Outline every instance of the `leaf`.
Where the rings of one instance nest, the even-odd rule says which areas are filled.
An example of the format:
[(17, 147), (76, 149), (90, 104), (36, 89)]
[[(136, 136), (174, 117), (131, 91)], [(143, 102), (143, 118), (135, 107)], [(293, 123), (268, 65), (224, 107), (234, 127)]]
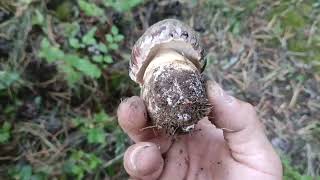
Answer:
[(74, 22), (72, 23), (64, 23), (62, 27), (63, 27), (63, 34), (66, 38), (71, 37), (75, 37), (78, 33), (80, 30), (80, 24), (79, 26), (78, 22)]
[(95, 4), (94, 3), (90, 3), (84, 0), (78, 0), (78, 3), (80, 8), (86, 15), (91, 16), (102, 16), (104, 15), (104, 11), (99, 7)]
[(84, 172), (83, 168), (80, 167), (82, 166), (75, 165), (71, 167), (71, 172), (75, 175), (76, 175), (78, 179), (82, 179), (83, 175), (84, 177)]
[(102, 52), (104, 53), (108, 53), (108, 49), (106, 45), (102, 43), (100, 43), (97, 45), (97, 49)]
[(102, 112), (95, 114), (94, 119), (97, 123), (102, 123), (107, 122), (110, 118), (103, 110)]
[(104, 62), (103, 61), (103, 56), (101, 55), (96, 55), (98, 56), (93, 56), (92, 60), (98, 63)]
[(73, 173), (72, 170), (72, 168), (75, 164), (74, 160), (70, 159), (66, 161), (65, 162), (63, 165), (63, 170), (64, 172), (69, 174)]
[(14, 84), (14, 83), (20, 79), (20, 75), (18, 73), (14, 72), (0, 71), (0, 90), (3, 90), (8, 88)]
[(93, 28), (84, 35), (82, 39), (82, 42), (87, 45), (92, 45), (96, 44), (96, 40), (95, 37), (94, 37), (97, 30), (97, 28), (95, 27)]
[(32, 175), (32, 167), (30, 165), (26, 165), (22, 167), (19, 173), (19, 175), (21, 179), (22, 180), (30, 180)]
[(123, 35), (116, 35), (115, 37), (114, 35), (114, 40), (115, 42), (119, 42), (123, 41), (124, 37)]
[(76, 49), (78, 49), (82, 47), (80, 41), (76, 38), (70, 38), (69, 41), (70, 46)]
[(106, 37), (107, 42), (112, 43), (113, 41), (113, 36), (109, 34), (107, 34)]
[(89, 60), (85, 59), (80, 59), (78, 65), (75, 67), (79, 70), (82, 71), (85, 75), (90, 77), (93, 78), (99, 78), (101, 76), (101, 72), (99, 68), (94, 64), (92, 64)]
[(1, 129), (0, 127), (0, 144), (2, 144), (8, 142), (8, 141), (10, 138), (10, 134), (11, 124), (7, 122), (3, 122), (5, 123), (3, 124)]
[(274, 33), (279, 36), (281, 36), (283, 34), (284, 30), (281, 26), (281, 23), (278, 21), (277, 21), (274, 26), (273, 29)]
[(293, 9), (289, 11), (283, 16), (282, 24), (286, 27), (300, 28), (304, 26), (305, 24), (305, 20), (301, 14), (297, 11)]
[(75, 118), (71, 120), (73, 125), (76, 127), (78, 127), (83, 124), (83, 123), (87, 121), (87, 119), (79, 117), (78, 117), (76, 118)]
[(233, 34), (238, 35), (240, 34), (241, 24), (239, 21), (235, 20), (235, 21), (232, 26), (232, 30), (231, 30)]
[(109, 48), (113, 50), (118, 50), (119, 47), (118, 44), (114, 43), (110, 43), (112, 44), (109, 44)]
[(102, 163), (101, 159), (100, 159), (93, 154), (89, 157), (90, 159), (88, 166), (90, 166), (88, 168), (92, 171), (98, 167), (98, 165), (102, 164)]
[(130, 11), (130, 10), (138, 5), (144, 1), (142, 0), (129, 0), (125, 1), (121, 0), (113, 1), (115, 0), (104, 0), (104, 5), (108, 7), (112, 7), (114, 9), (119, 12), (125, 12)]
[(40, 57), (45, 59), (46, 60), (50, 63), (55, 62), (53, 61), (61, 60), (64, 56), (64, 52), (62, 51), (57, 47), (52, 46), (48, 40), (49, 39), (44, 38), (41, 43), (41, 48), (39, 54)]
[(72, 1), (63, 1), (65, 2), (60, 2), (57, 8), (56, 9), (55, 14), (58, 19), (62, 21), (69, 21), (71, 20), (73, 15), (73, 11), (69, 9), (72, 9), (74, 5)]
[(64, 66), (60, 67), (62, 71), (66, 74), (66, 79), (68, 82), (70, 86), (72, 86), (81, 79), (81, 75), (80, 73), (75, 71), (70, 65), (66, 64), (67, 65), (62, 65)]
[(112, 26), (111, 31), (111, 32), (113, 35), (117, 35), (119, 32), (118, 28), (116, 26)]
[(39, 9), (35, 10), (34, 14), (32, 16), (32, 24), (35, 25), (42, 25), (44, 21), (44, 18), (40, 11), (38, 10)]
[(104, 57), (103, 61), (110, 64), (113, 63), (113, 60), (111, 56), (109, 55), (108, 55)]
[(9, 131), (11, 128), (11, 124), (7, 122), (6, 121), (3, 125), (2, 129), (5, 131)]
[(76, 55), (67, 55), (65, 59), (71, 66), (80, 71), (85, 75), (92, 78), (98, 78), (101, 76), (101, 72), (99, 68), (94, 64), (89, 61), (89, 60), (81, 58)]
[(91, 128), (93, 129), (89, 129), (87, 133), (88, 133), (87, 136), (88, 142), (91, 143), (104, 143), (105, 139), (105, 133), (103, 129), (101, 128)]

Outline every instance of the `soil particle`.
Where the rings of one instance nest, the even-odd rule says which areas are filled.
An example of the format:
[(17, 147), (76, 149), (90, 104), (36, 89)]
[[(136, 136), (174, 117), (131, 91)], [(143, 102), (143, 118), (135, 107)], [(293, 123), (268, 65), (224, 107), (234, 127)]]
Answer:
[(189, 159), (190, 158), (186, 157), (185, 157), (184, 161), (185, 159), (185, 163), (188, 167), (189, 165)]

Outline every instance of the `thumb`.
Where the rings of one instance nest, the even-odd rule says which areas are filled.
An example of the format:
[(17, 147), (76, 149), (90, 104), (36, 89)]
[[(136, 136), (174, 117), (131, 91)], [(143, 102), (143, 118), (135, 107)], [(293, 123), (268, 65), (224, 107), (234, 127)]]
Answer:
[[(263, 128), (262, 124), (258, 120), (254, 107), (250, 104), (239, 100), (227, 94), (220, 86), (220, 85), (212, 81), (207, 81), (207, 89), (209, 101), (212, 106), (213, 104), (213, 109), (211, 113), (211, 122), (218, 128), (223, 129), (225, 133), (238, 132), (248, 129), (256, 129), (263, 134)], [(248, 136), (244, 139), (249, 138)], [(252, 131), (250, 134), (251, 135)]]
[(207, 89), (209, 101), (213, 106), (213, 109), (210, 116), (210, 120), (217, 128), (221, 128), (223, 131), (224, 137), (229, 148), (232, 156), (235, 160), (249, 167), (254, 167), (266, 173), (280, 177), (282, 173), (281, 163), (279, 158), (265, 134), (263, 125), (258, 118), (254, 108), (251, 104), (241, 101), (227, 94), (217, 83), (208, 80), (207, 85)]
[(162, 172), (164, 164), (164, 161), (158, 146), (155, 144), (148, 142), (140, 142), (128, 148), (124, 156), (124, 166), (128, 174), (133, 178), (141, 180), (151, 180), (158, 179)]

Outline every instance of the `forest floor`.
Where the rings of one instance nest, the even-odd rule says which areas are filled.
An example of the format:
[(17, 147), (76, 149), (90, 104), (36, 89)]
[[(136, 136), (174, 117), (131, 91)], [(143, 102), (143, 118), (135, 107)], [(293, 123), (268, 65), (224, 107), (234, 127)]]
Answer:
[(121, 99), (139, 94), (139, 87), (128, 77), (128, 65), (132, 46), (139, 36), (153, 23), (166, 18), (177, 18), (188, 24), (200, 33), (207, 52), (208, 65), (205, 72), (207, 76), (221, 84), (227, 92), (256, 106), (259, 116), (266, 127), (268, 137), (281, 156), (285, 169), (284, 179), (296, 180), (305, 179), (320, 179), (320, 17), (320, 2), (316, 0), (303, 1), (299, 0), (182, 0), (178, 1), (168, 0), (153, 1), (147, 0), (114, 1), (110, 0), (55, 0), (51, 1), (31, 0), (1, 0), (0, 5), (0, 179), (38, 180), (47, 179), (125, 179), (127, 175), (122, 166), (122, 159), (125, 149), (132, 143), (117, 125), (116, 109)]

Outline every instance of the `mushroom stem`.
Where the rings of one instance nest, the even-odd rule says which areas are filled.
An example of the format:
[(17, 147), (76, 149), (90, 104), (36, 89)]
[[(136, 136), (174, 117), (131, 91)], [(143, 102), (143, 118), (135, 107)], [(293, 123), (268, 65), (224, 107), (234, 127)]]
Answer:
[(145, 83), (149, 81), (150, 81), (151, 76), (154, 75), (154, 73), (155, 69), (158, 73), (155, 74), (155, 81), (156, 79), (157, 81), (159, 75), (162, 71), (164, 67), (169, 66), (173, 68), (183, 70), (198, 71), (198, 70), (194, 64), (188, 59), (179, 53), (172, 49), (160, 49), (151, 61), (150, 63), (147, 67), (144, 74), (143, 81)]
[(207, 104), (208, 104), (205, 91), (204, 80), (201, 74), (195, 65), (181, 54), (172, 49), (160, 49), (147, 67), (143, 76), (142, 97), (145, 101), (148, 108), (150, 117), (156, 127), (165, 129), (168, 133), (173, 134), (177, 132), (183, 133), (190, 132), (196, 123), (207, 114)]

